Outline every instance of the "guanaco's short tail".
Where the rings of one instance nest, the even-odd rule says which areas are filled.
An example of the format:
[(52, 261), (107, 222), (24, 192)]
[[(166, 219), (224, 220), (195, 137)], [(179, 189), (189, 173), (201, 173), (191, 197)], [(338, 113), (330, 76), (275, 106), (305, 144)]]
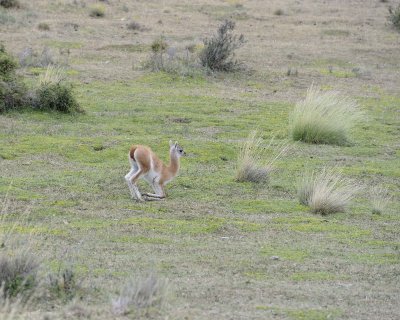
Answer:
[(136, 152), (137, 146), (135, 145), (133, 145), (130, 149), (129, 155), (132, 160), (136, 161), (136, 160), (134, 156), (135, 150)]

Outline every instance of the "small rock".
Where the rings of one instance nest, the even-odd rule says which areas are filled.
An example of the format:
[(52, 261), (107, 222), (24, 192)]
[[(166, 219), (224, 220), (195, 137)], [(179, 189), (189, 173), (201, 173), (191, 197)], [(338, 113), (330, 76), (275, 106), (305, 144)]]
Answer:
[(278, 256), (271, 256), (270, 259), (273, 260), (280, 260), (280, 257)]

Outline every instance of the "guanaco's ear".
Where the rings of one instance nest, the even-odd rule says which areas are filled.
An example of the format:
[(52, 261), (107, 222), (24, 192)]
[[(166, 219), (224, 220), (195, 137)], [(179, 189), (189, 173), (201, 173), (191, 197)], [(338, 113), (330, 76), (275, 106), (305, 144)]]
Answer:
[(172, 140), (169, 140), (169, 146), (172, 147), (173, 145), (173, 144)]
[(175, 147), (177, 147), (178, 143), (179, 142), (175, 141)]

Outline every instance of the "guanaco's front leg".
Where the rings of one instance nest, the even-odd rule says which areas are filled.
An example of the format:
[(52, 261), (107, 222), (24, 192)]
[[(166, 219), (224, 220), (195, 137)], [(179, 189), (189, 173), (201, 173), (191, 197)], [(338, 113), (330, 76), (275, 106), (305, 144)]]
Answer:
[(155, 192), (156, 193), (146, 193), (142, 195), (147, 197), (154, 198), (153, 200), (160, 200), (165, 198), (165, 194), (163, 186), (161, 184), (154, 182), (153, 182), (152, 186)]

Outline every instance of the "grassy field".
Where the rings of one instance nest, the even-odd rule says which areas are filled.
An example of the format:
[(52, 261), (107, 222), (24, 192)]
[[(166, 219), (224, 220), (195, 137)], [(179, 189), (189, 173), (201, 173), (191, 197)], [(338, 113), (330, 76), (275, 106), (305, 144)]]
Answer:
[[(30, 250), (41, 262), (40, 273), (43, 277), (65, 266), (71, 266), (80, 288), (73, 300), (37, 298), (20, 312), (25, 319), (111, 319), (148, 318), (183, 319), (397, 319), (400, 313), (400, 148), (400, 76), (399, 33), (390, 26), (387, 19), (389, 4), (396, 5), (395, 1), (272, 1), (209, 0), (205, 1), (102, 1), (105, 17), (90, 18), (90, 7), (98, 1), (21, 1), (21, 9), (0, 9), (0, 40), (15, 57), (28, 46), (39, 54), (48, 47), (54, 60), (63, 65), (85, 114), (70, 115), (25, 110), (0, 114), (0, 234), (12, 229), (10, 237)], [(336, 90), (358, 102), (365, 118), (351, 132), (352, 142), (345, 146), (315, 145), (292, 142), (288, 152), (279, 159), (268, 184), (235, 183), (236, 161), (240, 145), (255, 127), (267, 143), (274, 136), (276, 146), (289, 139), (288, 124), (290, 112), (312, 83), (326, 90)], [(142, 66), (149, 56), (151, 43), (162, 35), (170, 46), (179, 51), (190, 45), (201, 47), (203, 38), (212, 35), (225, 17), (235, 19), (237, 34), (244, 34), (247, 42), (237, 53), (248, 69), (234, 73), (195, 73), (190, 77), (146, 70)], [(168, 199), (158, 202), (138, 203), (131, 199), (123, 177), (129, 170), (127, 154), (131, 144), (147, 144), (167, 162), (169, 139), (178, 141), (189, 155), (181, 160), (181, 173), (167, 188)], [(296, 182), (304, 172), (334, 166), (362, 188), (346, 212), (323, 216), (311, 213), (296, 197)], [(163, 305), (122, 315), (114, 315), (111, 302), (130, 279), (152, 273), (168, 280), (169, 288)], [(372, 214), (371, 191), (373, 186), (383, 186), (391, 198), (383, 214)], [(18, 70), (32, 84), (46, 68), (27, 66)], [(134, 20), (143, 27), (139, 30), (129, 30), (126, 24)], [(50, 30), (38, 30), (38, 23), (47, 23)], [(151, 191), (143, 180), (138, 186), (143, 190)], [(5, 310), (0, 308), (0, 319), (8, 319)]]

